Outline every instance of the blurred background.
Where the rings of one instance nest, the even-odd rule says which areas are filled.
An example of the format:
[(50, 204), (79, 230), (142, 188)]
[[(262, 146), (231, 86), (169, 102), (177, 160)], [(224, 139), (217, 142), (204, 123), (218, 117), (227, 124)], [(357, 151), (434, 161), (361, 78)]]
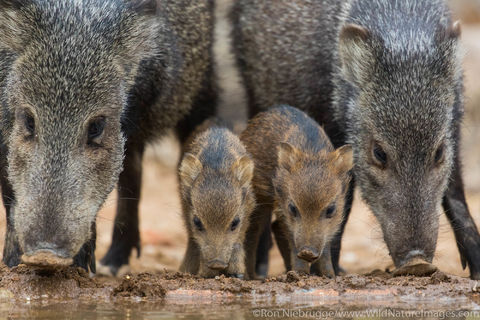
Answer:
[[(142, 244), (142, 255), (138, 260), (136, 253), (132, 254), (130, 267), (132, 271), (176, 270), (180, 265), (186, 246), (186, 234), (182, 221), (176, 173), (176, 166), (180, 156), (178, 142), (172, 137), (167, 137), (158, 143), (149, 147), (144, 159), (143, 186), (140, 207), (140, 225)], [(452, 0), (451, 4), (456, 18), (462, 20), (462, 38), (466, 53), (465, 61), (466, 109), (463, 128), (462, 155), (464, 166), (464, 177), (468, 204), (478, 226), (480, 226), (480, 40), (480, 0)], [(381, 230), (373, 215), (362, 202), (357, 191), (354, 206), (347, 225), (342, 245), (341, 264), (350, 273), (362, 273), (393, 266), (384, 242)], [(216, 18), (217, 18), (215, 51), (219, 82), (222, 89), (219, 110), (221, 116), (234, 122), (237, 133), (244, 127), (246, 119), (246, 108), (244, 92), (231, 52), (229, 35), (232, 28), (226, 19), (232, 0), (217, 0)], [(434, 263), (443, 271), (462, 276), (468, 276), (468, 270), (463, 271), (451, 228), (447, 220), (442, 214), (437, 249)], [(116, 204), (116, 192), (113, 192), (98, 215), (97, 236), (97, 260), (103, 257), (110, 243)], [(283, 263), (277, 249), (275, 248), (270, 253), (271, 259), (270, 274), (277, 274), (284, 271)], [(0, 216), (0, 248), (3, 252), (3, 237), (5, 229), (5, 216), (2, 205)]]

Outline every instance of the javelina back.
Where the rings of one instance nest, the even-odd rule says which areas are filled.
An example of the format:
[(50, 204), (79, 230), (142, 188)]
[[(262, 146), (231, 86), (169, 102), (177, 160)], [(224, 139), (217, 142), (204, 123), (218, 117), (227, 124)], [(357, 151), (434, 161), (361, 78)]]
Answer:
[[(442, 0), (423, 1), (405, 0), (331, 0), (321, 1), (259, 0), (238, 0), (233, 11), (235, 51), (245, 80), (252, 115), (266, 106), (282, 103), (290, 104), (306, 111), (324, 126), (334, 145), (339, 146), (347, 142), (352, 144), (354, 152), (354, 176), (364, 198), (381, 224), (385, 241), (396, 266), (401, 267), (412, 259), (419, 258), (431, 262), (435, 251), (438, 229), (438, 217), (442, 205), (454, 230), (463, 266), (468, 263), (472, 278), (480, 278), (480, 237), (465, 201), (459, 156), (460, 126), (463, 110), (463, 85), (461, 65), (460, 30), (458, 23), (453, 23), (446, 2)], [(341, 236), (340, 232), (332, 247), (334, 266), (337, 270)], [(353, 197), (353, 181), (345, 207), (347, 219)]]
[(242, 141), (253, 158), (255, 165), (253, 183), (258, 205), (252, 217), (252, 222), (248, 231), (246, 245), (248, 274), (252, 279), (255, 275), (255, 264), (258, 240), (266, 224), (270, 224), (273, 211), (277, 218), (275, 231), (276, 239), (288, 270), (293, 270), (308, 273), (310, 269), (310, 263), (315, 262), (322, 256), (318, 263), (325, 275), (332, 275), (329, 241), (338, 231), (343, 218), (343, 210), (346, 192), (350, 178), (349, 172), (352, 167), (352, 151), (350, 146), (345, 146), (335, 150), (323, 130), (316, 122), (301, 111), (292, 107), (280, 106), (259, 114), (251, 120), (241, 136)]
[(9, 267), (18, 264), (23, 253), (29, 262), (39, 253), (48, 252), (54, 257), (68, 259), (74, 257), (77, 265), (95, 270), (95, 219), (97, 212), (118, 181), (119, 198), (111, 248), (102, 261), (114, 274), (121, 265), (127, 264), (132, 247), (139, 252), (138, 205), (140, 195), (142, 154), (146, 143), (161, 135), (169, 128), (176, 128), (181, 138), (185, 138), (194, 126), (214, 112), (215, 91), (210, 82), (212, 75), (211, 47), (212, 41), (213, 1), (115, 0), (76, 0), (72, 1), (0, 0), (0, 99), (1, 181), (3, 198), (7, 212), (7, 232), (3, 260)]
[(253, 162), (237, 136), (225, 128), (213, 127), (198, 134), (187, 148), (179, 169), (181, 195), (184, 221), (188, 234), (188, 247), (180, 270), (205, 277), (212, 277), (222, 274), (243, 278), (245, 273), (245, 256), (243, 243), (251, 214), (255, 205), (255, 200), (251, 183), (253, 172)]

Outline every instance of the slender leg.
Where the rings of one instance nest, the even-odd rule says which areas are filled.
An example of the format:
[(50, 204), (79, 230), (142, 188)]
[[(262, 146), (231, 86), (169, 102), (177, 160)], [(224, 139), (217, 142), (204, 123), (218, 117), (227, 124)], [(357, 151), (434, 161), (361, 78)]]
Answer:
[[(252, 214), (250, 221), (250, 225), (248, 229), (245, 241), (246, 259), (246, 263), (247, 277), (250, 279), (255, 279), (256, 277), (255, 271), (256, 261), (256, 255), (260, 237), (262, 232), (265, 228), (265, 225), (271, 223), (272, 207), (271, 205), (259, 205)], [(261, 201), (260, 199), (259, 203), (269, 203), (266, 201)]]
[(267, 223), (265, 226), (265, 228), (261, 234), (258, 245), (257, 250), (256, 266), (255, 267), (257, 275), (263, 278), (267, 276), (269, 264), (269, 251), (272, 245), (271, 232), (271, 226)]
[(291, 252), (290, 243), (288, 237), (288, 230), (285, 225), (283, 220), (277, 219), (272, 225), (272, 230), (278, 247), (283, 259), (285, 265), (286, 271), (292, 270)]
[[(454, 166), (447, 191), (443, 199), (443, 206), (447, 217), (453, 229), (455, 235), (457, 246), (459, 250), (463, 268), (468, 264), (470, 271), (470, 278), (480, 280), (480, 236), (474, 221), (469, 211), (465, 198), (462, 178), (461, 173), (461, 163), (459, 157), (459, 147), (457, 143), (455, 150), (455, 159)], [(458, 126), (455, 135), (456, 141), (460, 141), (460, 136)]]
[(238, 279), (242, 279), (244, 278), (245, 270), (245, 254), (243, 246), (243, 244), (237, 243), (234, 246), (232, 253), (232, 256), (229, 263), (229, 267), (227, 269), (227, 275), (233, 277), (240, 278)]
[(346, 272), (340, 267), (339, 262), (342, 236), (351, 211), (354, 195), (354, 189), (355, 185), (353, 177), (352, 177), (351, 181), (348, 187), (345, 198), (344, 212), (344, 216), (339, 230), (332, 240), (330, 245), (331, 249), (331, 255), (333, 268), (336, 275)]
[(131, 142), (127, 144), (123, 173), (120, 174), (118, 185), (118, 194), (117, 211), (115, 220), (111, 246), (105, 256), (101, 261), (103, 265), (108, 266), (112, 274), (116, 275), (121, 266), (128, 264), (130, 254), (133, 248), (137, 248), (137, 256), (140, 256), (140, 239), (139, 228), (138, 207), (140, 199), (142, 171), (142, 159), (144, 148), (142, 143), (136, 144)]
[(188, 241), (187, 248), (180, 270), (182, 272), (186, 272), (192, 274), (197, 274), (199, 270), (200, 258), (200, 254), (199, 249), (196, 243), (189, 237)]
[(335, 275), (332, 262), (330, 244), (328, 244), (324, 249), (320, 258), (311, 265), (310, 272), (312, 274), (320, 276), (326, 276), (332, 278), (335, 276)]
[(21, 261), (22, 250), (18, 242), (13, 223), (14, 215), (13, 205), (15, 201), (14, 198), (14, 194), (10, 183), (7, 178), (7, 149), (0, 136), (0, 180), (3, 202), (6, 212), (6, 231), (3, 255), (3, 261), (9, 268), (18, 265)]
[(96, 273), (96, 262), (95, 258), (96, 240), (96, 224), (97, 223), (93, 222), (91, 228), (91, 237), (82, 247), (79, 252), (74, 258), (74, 265), (80, 267), (84, 269), (88, 272), (90, 268), (91, 273)]

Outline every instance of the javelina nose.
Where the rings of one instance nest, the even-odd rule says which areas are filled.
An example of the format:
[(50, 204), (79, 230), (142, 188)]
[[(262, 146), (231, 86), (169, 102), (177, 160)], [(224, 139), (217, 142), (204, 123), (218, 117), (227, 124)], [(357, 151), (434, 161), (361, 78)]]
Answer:
[(67, 253), (63, 250), (51, 244), (47, 243), (41, 243), (34, 248), (28, 248), (25, 252), (21, 259), (23, 263), (31, 265), (44, 266), (67, 266), (73, 264), (73, 259), (69, 257)]
[(299, 253), (297, 254), (298, 258), (299, 258), (308, 262), (312, 262), (318, 259), (319, 255), (318, 251), (314, 248), (305, 246), (306, 247), (302, 247)]
[(214, 260), (209, 261), (207, 265), (208, 267), (209, 268), (213, 270), (225, 270), (228, 266), (228, 264), (222, 261), (216, 259)]

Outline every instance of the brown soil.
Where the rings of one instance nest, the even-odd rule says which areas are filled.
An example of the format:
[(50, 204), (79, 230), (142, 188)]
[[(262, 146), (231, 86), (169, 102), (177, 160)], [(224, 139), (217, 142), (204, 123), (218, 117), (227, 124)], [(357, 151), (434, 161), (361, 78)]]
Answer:
[[(199, 306), (226, 301), (234, 302), (241, 307), (263, 304), (278, 306), (287, 304), (300, 305), (308, 302), (309, 306), (334, 307), (338, 305), (362, 308), (387, 305), (393, 308), (413, 309), (418, 308), (457, 308), (470, 309), (478, 306), (480, 299), (476, 281), (467, 280), (468, 270), (462, 270), (452, 230), (445, 216), (441, 215), (438, 245), (433, 264), (440, 269), (427, 277), (399, 276), (381, 270), (391, 269), (392, 263), (385, 246), (380, 228), (376, 220), (357, 194), (342, 244), (341, 265), (348, 271), (347, 275), (333, 279), (300, 276), (294, 273), (285, 274), (282, 260), (276, 246), (270, 251), (270, 278), (264, 281), (246, 281), (221, 277), (214, 279), (201, 279), (194, 276), (177, 273), (186, 245), (186, 236), (182, 223), (175, 170), (180, 148), (173, 139), (167, 139), (149, 149), (144, 160), (142, 199), (140, 203), (140, 227), (142, 242), (142, 255), (139, 259), (133, 252), (129, 268), (124, 268), (119, 278), (97, 276), (93, 278), (82, 270), (71, 268), (44, 270), (37, 267), (21, 265), (12, 269), (0, 266), (0, 313), (18, 311), (17, 305), (4, 307), (3, 301), (13, 301), (25, 303), (32, 301), (59, 301), (58, 310), (63, 311), (63, 301), (70, 301), (69, 306), (77, 303), (76, 308), (82, 307), (81, 303), (106, 303), (124, 301), (122, 312), (141, 301), (160, 301), (176, 312), (175, 305), (190, 305), (192, 309), (180, 309), (195, 312)], [(467, 200), (474, 220), (480, 225), (480, 150), (478, 146), (480, 129), (480, 25), (464, 26), (462, 35), (466, 49), (466, 117), (464, 126), (462, 152)], [(216, 48), (216, 54), (223, 56), (218, 67), (228, 71), (219, 73), (224, 91), (220, 113), (235, 122), (237, 128), (243, 128), (245, 116), (244, 99), (226, 44), (222, 42)], [(105, 254), (110, 243), (115, 210), (116, 194), (112, 193), (98, 216), (97, 260)], [(220, 19), (217, 34), (223, 40), (229, 31), (224, 19)], [(5, 215), (0, 205), (0, 236), (5, 233)], [(228, 1), (219, 1), (219, 17), (224, 16)], [(146, 310), (155, 310), (159, 305), (142, 306)], [(432, 266), (426, 266), (425, 275), (433, 272)], [(0, 238), (0, 251), (4, 240)]]
[(0, 269), (0, 301), (4, 299), (22, 301), (40, 299), (52, 301), (73, 299), (85, 301), (106, 302), (120, 302), (126, 299), (132, 301), (160, 301), (168, 303), (217, 303), (229, 301), (267, 301), (276, 300), (276, 305), (282, 305), (282, 299), (288, 299), (289, 303), (311, 299), (320, 299), (328, 305), (358, 306), (373, 307), (388, 302), (390, 307), (409, 309), (420, 303), (424, 305), (436, 301), (430, 305), (438, 309), (449, 307), (455, 302), (465, 308), (469, 307), (480, 299), (477, 289), (478, 282), (437, 271), (428, 277), (419, 277), (407, 276), (393, 277), (391, 273), (379, 270), (363, 275), (347, 275), (334, 279), (301, 275), (294, 272), (290, 272), (263, 280), (247, 281), (221, 276), (214, 279), (202, 279), (191, 275), (168, 271), (127, 274), (121, 278), (101, 277), (92, 278), (80, 268), (60, 268), (48, 271), (35, 267), (21, 265), (11, 270), (4, 267)]

